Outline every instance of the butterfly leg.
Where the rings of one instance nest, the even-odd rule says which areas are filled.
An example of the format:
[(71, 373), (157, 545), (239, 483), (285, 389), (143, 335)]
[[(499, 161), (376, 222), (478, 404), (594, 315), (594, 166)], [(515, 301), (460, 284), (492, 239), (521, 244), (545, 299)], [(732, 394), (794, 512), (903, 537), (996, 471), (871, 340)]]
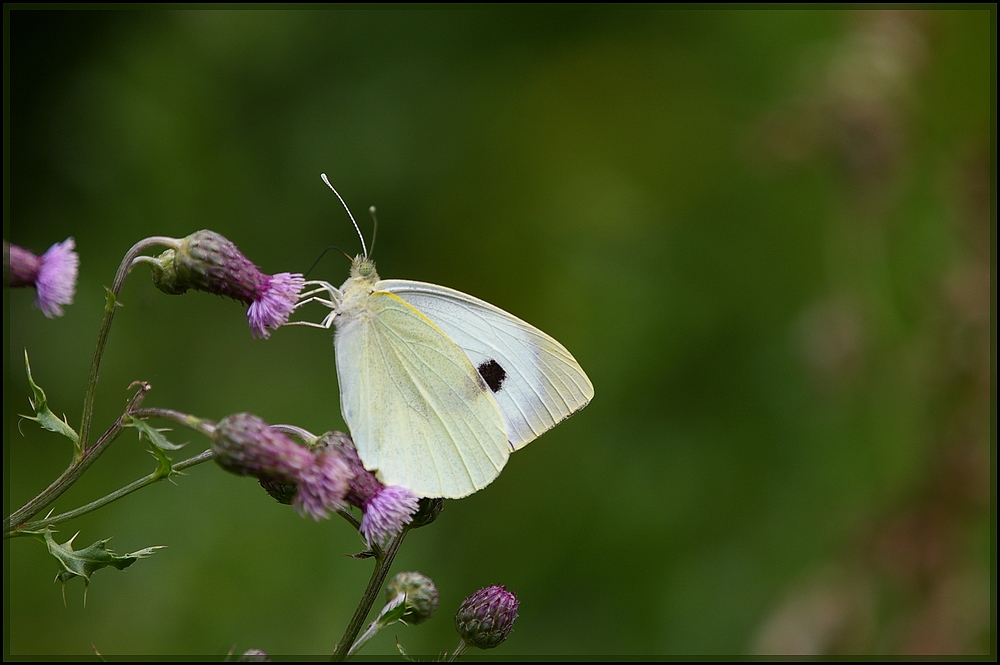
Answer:
[(338, 306), (339, 302), (325, 299), (319, 297), (313, 296), (300, 300), (295, 306), (296, 309), (309, 303), (316, 302), (321, 304), (330, 309), (334, 309)]
[(284, 324), (284, 326), (301, 326), (317, 328), (327, 330), (332, 326), (335, 316), (335, 312), (331, 312), (323, 321), (318, 323), (307, 321), (290, 321)]
[[(314, 302), (318, 303), (331, 310), (321, 322), (301, 321), (289, 322), (285, 325), (299, 325), (327, 329), (331, 327), (336, 316), (336, 310), (342, 299), (342, 293), (327, 282), (317, 280), (305, 282), (304, 286), (309, 289), (300, 294), (299, 299), (295, 306), (296, 310), (305, 305)], [(320, 297), (324, 294), (328, 295), (328, 298)]]
[[(304, 287), (315, 287), (300, 294), (296, 309), (306, 304), (313, 302), (317, 302), (331, 309), (333, 309), (338, 306), (342, 298), (340, 291), (328, 283), (323, 281), (306, 281)], [(319, 297), (319, 294), (327, 294), (329, 299)]]

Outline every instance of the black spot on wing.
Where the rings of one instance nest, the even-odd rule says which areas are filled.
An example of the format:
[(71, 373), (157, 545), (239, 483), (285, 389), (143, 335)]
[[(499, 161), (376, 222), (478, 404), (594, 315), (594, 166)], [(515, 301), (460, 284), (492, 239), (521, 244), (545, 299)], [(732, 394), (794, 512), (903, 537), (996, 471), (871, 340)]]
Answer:
[(491, 359), (480, 364), (477, 368), (479, 373), (493, 393), (497, 393), (501, 390), (507, 374), (503, 367), (495, 360)]

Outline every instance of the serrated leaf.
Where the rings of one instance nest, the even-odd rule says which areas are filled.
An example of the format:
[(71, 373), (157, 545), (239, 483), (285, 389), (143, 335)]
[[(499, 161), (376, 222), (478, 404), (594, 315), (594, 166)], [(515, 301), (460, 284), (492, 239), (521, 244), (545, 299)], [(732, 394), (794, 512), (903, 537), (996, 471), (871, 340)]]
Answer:
[(169, 428), (160, 429), (154, 428), (144, 421), (130, 416), (126, 418), (126, 425), (134, 427), (138, 430), (140, 441), (144, 437), (156, 448), (163, 450), (180, 450), (185, 444), (173, 444), (161, 433), (165, 431), (170, 431)]
[(59, 418), (49, 409), (45, 392), (34, 382), (31, 372), (27, 351), (25, 349), (25, 364), (28, 381), (34, 396), (28, 400), (35, 412), (35, 416), (20, 415), (21, 417), (36, 422), (45, 429), (62, 435), (70, 439), (77, 446), (79, 442), (79, 436), (65, 420)]
[(122, 570), (130, 566), (138, 559), (147, 557), (165, 546), (154, 546), (120, 556), (106, 546), (110, 538), (98, 541), (81, 550), (73, 549), (72, 544), (78, 533), (61, 545), (52, 536), (53, 531), (45, 530), (44, 539), (50, 554), (57, 559), (62, 569), (56, 578), (65, 583), (75, 577), (82, 577), (88, 585), (92, 574), (98, 570), (109, 566)]
[(172, 461), (159, 447), (151, 446), (149, 450), (150, 454), (153, 455), (157, 462), (155, 473), (157, 479), (177, 475), (183, 473), (173, 470)]
[(403, 618), (408, 608), (404, 594), (399, 594), (384, 606), (376, 620), (382, 628), (398, 621), (403, 623)]

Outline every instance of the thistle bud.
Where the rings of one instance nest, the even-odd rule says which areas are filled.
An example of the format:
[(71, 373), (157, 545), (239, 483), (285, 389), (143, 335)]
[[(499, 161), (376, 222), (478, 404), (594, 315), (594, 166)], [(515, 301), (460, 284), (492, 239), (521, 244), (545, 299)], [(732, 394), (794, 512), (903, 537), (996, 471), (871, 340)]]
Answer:
[(439, 598), (439, 593), (431, 579), (417, 572), (399, 572), (389, 583), (386, 588), (386, 598), (388, 602), (401, 595), (405, 596), (405, 601), (407, 608), (401, 620), (410, 625), (417, 625), (429, 619), (438, 606)]
[(261, 480), (265, 488), (280, 501), (290, 493), (291, 485), (295, 487), (292, 503), (302, 515), (308, 515), (318, 520), (327, 516), (327, 512), (335, 509), (342, 504), (349, 487), (351, 472), (347, 463), (332, 451), (313, 451), (296, 443), (281, 433), (271, 428), (261, 419), (251, 414), (243, 413), (229, 416), (217, 424), (212, 436), (212, 447), (216, 462), (225, 469), (237, 475), (252, 475)]
[(15, 245), (4, 242), (4, 258), (10, 287), (34, 286), (36, 290), (35, 306), (39, 308), (45, 316), (52, 318), (63, 314), (62, 306), (71, 304), (74, 298), (79, 262), (79, 257), (74, 250), (75, 242), (73, 238), (69, 238), (62, 242), (53, 244), (42, 256), (36, 256), (29, 251)]
[(259, 483), (264, 490), (273, 498), (280, 503), (284, 505), (291, 505), (298, 488), (297, 484), (277, 481), (269, 478), (260, 478)]
[(216, 426), (212, 435), (212, 446), (216, 462), (226, 470), (238, 475), (251, 475), (284, 482), (296, 482), (300, 473), (312, 464), (314, 455), (308, 448), (297, 444), (285, 435), (270, 428), (266, 422), (253, 414), (239, 413), (224, 418)]
[(457, 631), (465, 643), (483, 649), (493, 648), (505, 641), (516, 619), (519, 602), (516, 597), (503, 586), (494, 585), (475, 592), (463, 602), (456, 614), (455, 621)]
[(434, 522), (444, 509), (444, 499), (440, 498), (425, 498), (419, 500), (417, 512), (414, 515), (410, 527), (415, 528), (426, 526)]
[(218, 233), (204, 229), (178, 241), (179, 247), (163, 252), (153, 263), (152, 277), (154, 283), (161, 291), (176, 296), (192, 289), (228, 297), (249, 305), (247, 316), (252, 335), (258, 338), (267, 338), (273, 330), (286, 323), (295, 306), (305, 280), (300, 274), (284, 273), (267, 275), (241, 253), (233, 243)]

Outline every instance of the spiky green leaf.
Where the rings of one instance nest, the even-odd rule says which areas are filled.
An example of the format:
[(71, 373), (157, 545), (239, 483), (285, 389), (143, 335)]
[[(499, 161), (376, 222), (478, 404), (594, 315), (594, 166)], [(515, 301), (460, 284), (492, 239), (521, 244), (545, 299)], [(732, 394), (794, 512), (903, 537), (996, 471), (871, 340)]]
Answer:
[(78, 533), (61, 545), (55, 541), (52, 530), (47, 529), (44, 534), (44, 540), (50, 554), (58, 560), (61, 570), (56, 578), (64, 583), (76, 577), (83, 578), (88, 585), (92, 574), (98, 570), (109, 566), (122, 570), (133, 564), (138, 559), (147, 557), (165, 546), (154, 546), (120, 556), (106, 546), (111, 538), (100, 540), (81, 550), (75, 550), (72, 545)]
[(150, 442), (153, 447), (164, 451), (169, 450), (173, 451), (181, 449), (185, 444), (172, 444), (161, 432), (170, 431), (168, 428), (158, 429), (151, 426), (146, 422), (138, 418), (126, 416), (125, 421), (125, 425), (134, 427), (138, 430), (140, 441), (144, 438)]
[(157, 479), (167, 478), (174, 475), (179, 475), (183, 472), (173, 470), (172, 461), (163, 450), (155, 446), (150, 446), (149, 451), (152, 456), (156, 459), (157, 465), (155, 473)]
[(29, 402), (35, 412), (35, 416), (21, 415), (23, 418), (37, 422), (42, 428), (63, 435), (72, 441), (75, 445), (79, 445), (79, 436), (66, 420), (58, 418), (49, 408), (44, 391), (34, 382), (31, 372), (27, 351), (25, 349), (25, 364), (28, 381), (33, 393), (33, 398), (29, 398)]
[(383, 607), (374, 623), (378, 624), (379, 629), (386, 627), (396, 622), (402, 622), (408, 608), (405, 594), (398, 594)]

